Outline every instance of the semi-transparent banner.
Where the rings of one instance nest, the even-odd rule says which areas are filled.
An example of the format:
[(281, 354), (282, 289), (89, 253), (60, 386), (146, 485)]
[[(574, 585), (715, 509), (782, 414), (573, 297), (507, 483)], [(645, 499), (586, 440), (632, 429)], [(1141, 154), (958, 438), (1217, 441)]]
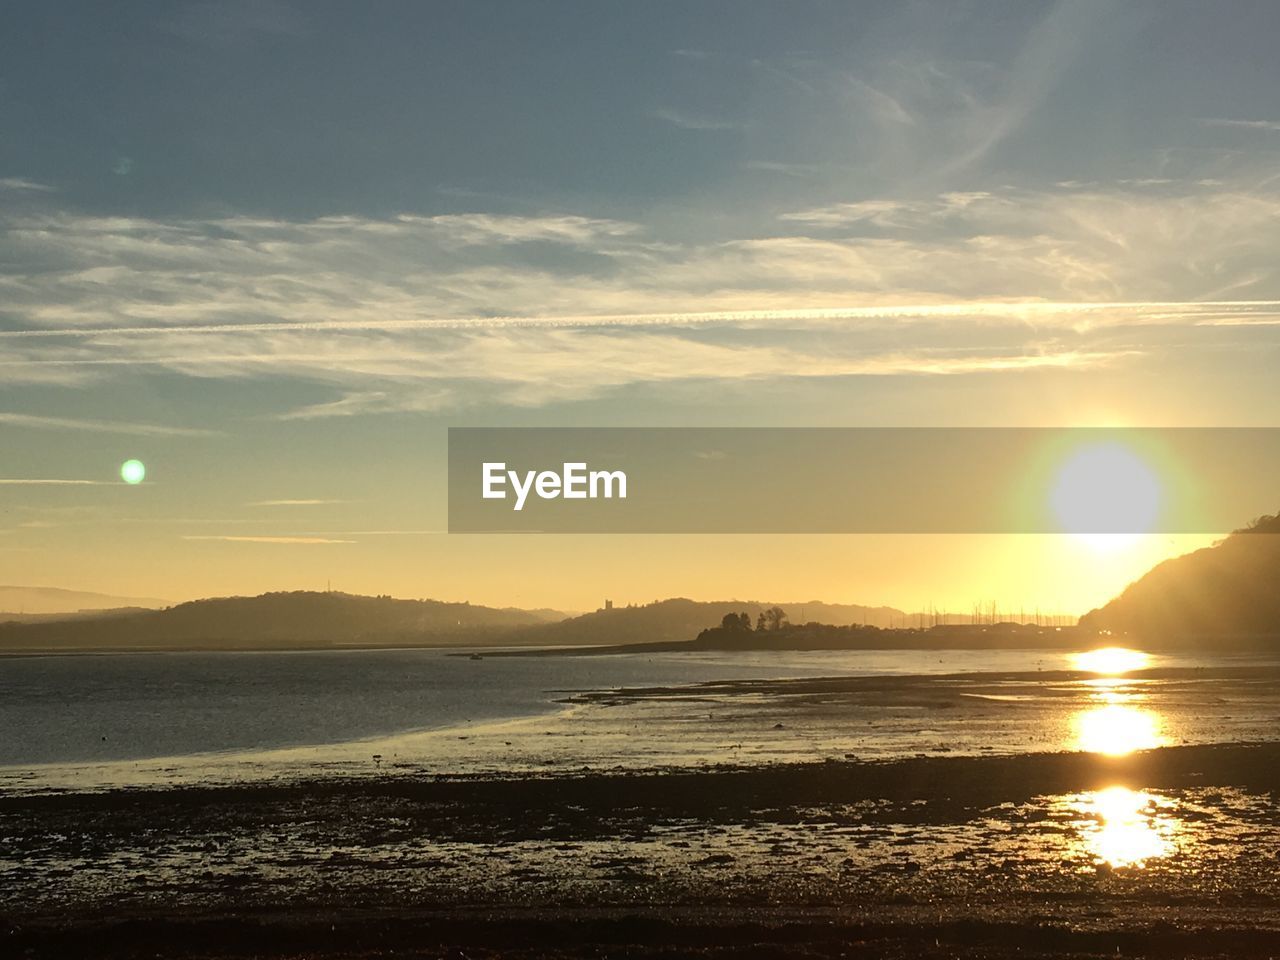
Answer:
[(451, 428), (449, 432), (449, 532), (600, 533), (1071, 533), (1090, 534), (1223, 533), (1246, 526), (1255, 517), (1280, 511), (1280, 428)]

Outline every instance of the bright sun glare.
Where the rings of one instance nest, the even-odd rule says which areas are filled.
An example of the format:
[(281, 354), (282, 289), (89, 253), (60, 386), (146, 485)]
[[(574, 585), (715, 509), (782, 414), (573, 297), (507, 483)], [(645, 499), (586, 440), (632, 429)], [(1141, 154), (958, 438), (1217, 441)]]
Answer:
[(1106, 676), (1116, 676), (1143, 669), (1150, 663), (1150, 656), (1142, 651), (1119, 647), (1106, 647), (1073, 654), (1072, 661), (1076, 669)]
[(1143, 866), (1147, 860), (1168, 856), (1174, 845), (1168, 835), (1171, 831), (1171, 823), (1159, 816), (1160, 805), (1152, 795), (1118, 785), (1089, 795), (1081, 810), (1097, 824), (1086, 832), (1086, 844), (1096, 858), (1114, 867)]
[(1151, 467), (1132, 450), (1120, 443), (1099, 443), (1078, 449), (1059, 469), (1050, 497), (1052, 510), (1062, 529), (1083, 539), (1098, 550), (1112, 550), (1128, 545), (1155, 526), (1161, 503), (1161, 487)]
[(1153, 749), (1162, 745), (1159, 717), (1154, 713), (1128, 706), (1114, 704), (1084, 711), (1076, 716), (1076, 746), (1082, 751), (1110, 756), (1122, 756), (1140, 750)]

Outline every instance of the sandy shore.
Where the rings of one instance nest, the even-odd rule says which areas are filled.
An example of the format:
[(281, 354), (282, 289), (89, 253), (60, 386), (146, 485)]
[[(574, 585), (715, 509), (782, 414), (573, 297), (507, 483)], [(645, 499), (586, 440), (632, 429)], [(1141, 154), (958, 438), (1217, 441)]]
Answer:
[(1172, 747), (1111, 759), (1087, 754), (919, 758), (880, 762), (832, 762), (745, 769), (473, 778), (377, 777), (292, 783), (0, 798), (0, 951), (15, 956), (820, 956), (1057, 956), (1068, 955), (1267, 956), (1280, 952), (1280, 744)]

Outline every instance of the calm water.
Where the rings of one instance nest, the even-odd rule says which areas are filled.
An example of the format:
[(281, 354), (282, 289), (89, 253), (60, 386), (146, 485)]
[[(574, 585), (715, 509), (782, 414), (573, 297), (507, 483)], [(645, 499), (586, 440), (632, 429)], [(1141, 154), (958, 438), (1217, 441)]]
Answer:
[(693, 655), (465, 659), (434, 650), (378, 650), (266, 653), (193, 653), (0, 658), (0, 766), (136, 759), (327, 744), (556, 712), (566, 692), (618, 687), (655, 686), (713, 680), (829, 675), (1053, 668), (1063, 665), (1063, 657), (1042, 652), (961, 652), (940, 656), (927, 652), (703, 654)]
[[(77, 767), (75, 784), (120, 783), (121, 771), (201, 778), (197, 768), (222, 762), (225, 776), (366, 770), (371, 763), (434, 769), (519, 768), (544, 764), (704, 762), (726, 758), (803, 759), (823, 750), (899, 754), (925, 750), (1058, 749), (1088, 746), (1089, 723), (1104, 740), (1128, 723), (1134, 744), (1199, 741), (1250, 737), (1271, 728), (1276, 717), (1275, 684), (1218, 687), (1212, 677), (1164, 695), (1160, 683), (1122, 689), (1037, 685), (1034, 673), (1074, 668), (1070, 654), (1040, 651), (944, 651), (782, 652), (466, 659), (430, 649), (275, 653), (200, 653), (0, 658), (0, 789), (49, 781), (51, 769)], [(1022, 688), (962, 694), (961, 709), (928, 709), (889, 701), (767, 701), (752, 694), (709, 698), (699, 690), (625, 704), (567, 708), (562, 699), (578, 691), (675, 686), (711, 681), (849, 676), (1025, 673), (1034, 675)], [(1242, 659), (1155, 657), (1148, 666), (1240, 666)], [(1258, 658), (1273, 670), (1277, 659)]]

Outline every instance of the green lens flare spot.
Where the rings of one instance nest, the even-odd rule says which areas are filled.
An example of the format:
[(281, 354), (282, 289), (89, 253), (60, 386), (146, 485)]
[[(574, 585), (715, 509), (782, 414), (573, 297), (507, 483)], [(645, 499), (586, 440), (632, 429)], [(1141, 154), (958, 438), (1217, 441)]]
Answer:
[(133, 485), (141, 483), (144, 479), (146, 474), (146, 469), (144, 464), (139, 460), (135, 459), (131, 459), (124, 462), (120, 468), (120, 474), (121, 478), (125, 483)]

